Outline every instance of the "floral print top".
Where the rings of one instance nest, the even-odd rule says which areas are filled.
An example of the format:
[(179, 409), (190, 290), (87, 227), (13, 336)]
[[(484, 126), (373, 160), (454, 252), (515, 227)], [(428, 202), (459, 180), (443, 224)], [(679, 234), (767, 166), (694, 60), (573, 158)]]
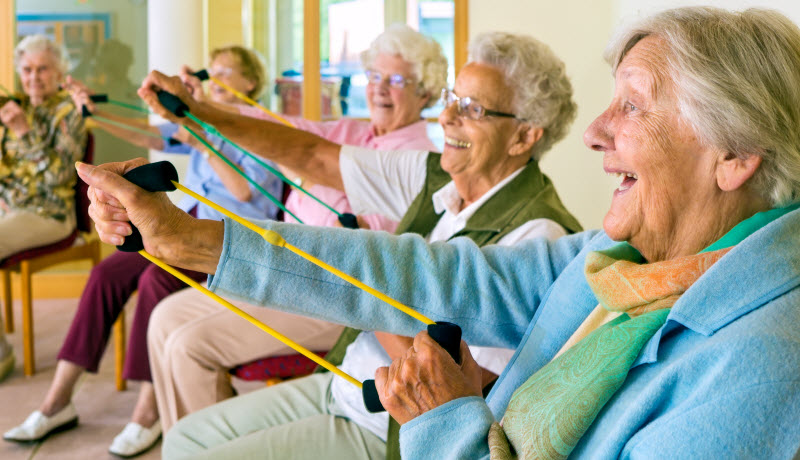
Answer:
[(74, 163), (82, 159), (87, 139), (87, 133), (81, 113), (75, 108), (67, 91), (61, 91), (40, 105), (33, 108), (25, 97), (20, 104), (26, 115), (30, 131), (19, 138), (13, 132), (0, 124), (1, 153), (0, 170), (0, 219), (10, 210), (24, 210), (63, 222), (74, 213), (74, 186), (77, 179)]

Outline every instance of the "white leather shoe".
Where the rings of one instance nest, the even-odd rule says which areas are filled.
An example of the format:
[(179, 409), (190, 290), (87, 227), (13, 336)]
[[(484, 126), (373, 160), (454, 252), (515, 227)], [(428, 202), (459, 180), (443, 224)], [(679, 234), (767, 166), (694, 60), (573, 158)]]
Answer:
[(109, 449), (110, 453), (119, 457), (126, 458), (134, 457), (143, 453), (153, 447), (161, 436), (162, 431), (159, 419), (151, 428), (145, 428), (139, 424), (134, 422), (129, 422), (124, 428), (120, 434), (115, 437)]
[(4, 434), (3, 439), (8, 441), (17, 442), (33, 442), (42, 440), (52, 434), (74, 428), (78, 423), (78, 417), (74, 404), (70, 403), (62, 409), (62, 410), (50, 417), (44, 415), (38, 410), (30, 414), (28, 418), (20, 425), (11, 429)]

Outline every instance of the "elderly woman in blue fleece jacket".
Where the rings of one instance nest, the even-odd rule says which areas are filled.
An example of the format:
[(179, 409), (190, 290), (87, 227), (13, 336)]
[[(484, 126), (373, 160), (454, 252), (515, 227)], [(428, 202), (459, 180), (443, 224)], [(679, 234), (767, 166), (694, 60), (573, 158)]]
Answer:
[[(607, 51), (617, 81), (611, 104), (585, 131), (586, 146), (603, 154), (605, 171), (621, 177), (602, 230), (582, 233), (553, 242), (534, 240), (511, 247), (490, 246), (480, 249), (465, 239), (427, 246), (421, 238), (265, 223), (288, 241), (433, 318), (460, 324), (466, 343), (518, 349), (486, 400), (480, 394), (476, 365), (462, 343), (460, 366), (422, 331), (403, 357), (377, 372), (376, 381), (383, 404), (401, 424), (401, 449), (405, 458), (792, 458), (800, 442), (800, 233), (800, 30), (783, 15), (761, 9), (735, 13), (713, 8), (682, 8), (658, 14), (621, 33)], [(102, 239), (115, 244), (129, 231), (129, 223), (112, 217), (124, 206), (128, 219), (142, 231), (147, 249), (171, 263), (213, 274), (209, 284), (215, 291), (358, 327), (411, 335), (422, 329), (422, 324), (297, 258), (237, 224), (193, 220), (177, 212), (161, 194), (148, 194), (117, 177), (138, 163), (95, 168), (81, 165), (78, 172), (95, 188), (93, 211)], [(228, 406), (195, 413), (169, 433), (166, 443), (198, 458), (223, 452), (229, 439), (245, 435), (226, 423)], [(303, 140), (310, 149), (334, 148), (310, 137)], [(147, 88), (141, 92), (158, 108)], [(157, 77), (145, 83), (158, 87)]]

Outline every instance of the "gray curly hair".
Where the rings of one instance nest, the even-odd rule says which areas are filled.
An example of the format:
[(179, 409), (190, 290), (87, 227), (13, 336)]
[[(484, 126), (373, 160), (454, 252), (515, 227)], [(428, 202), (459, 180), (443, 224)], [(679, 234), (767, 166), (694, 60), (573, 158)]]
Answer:
[(704, 142), (743, 159), (754, 154), (761, 156), (763, 162), (753, 178), (750, 186), (774, 206), (786, 206), (800, 199), (800, 29), (784, 15), (771, 10), (753, 9), (737, 12), (708, 7), (688, 7), (670, 10), (654, 15), (622, 31), (610, 44), (606, 51), (606, 58), (615, 71), (626, 54), (642, 39), (652, 35), (663, 39), (667, 49), (669, 73), (675, 83), (681, 113)]
[(63, 46), (56, 44), (44, 35), (37, 34), (27, 36), (21, 40), (15, 48), (14, 55), (15, 66), (19, 72), (19, 67), (22, 57), (27, 53), (34, 53), (44, 51), (49, 51), (52, 55), (56, 64), (56, 68), (62, 75), (66, 75), (69, 69), (68, 55)]
[(403, 59), (411, 64), (416, 78), (419, 80), (422, 92), (430, 96), (426, 108), (435, 105), (442, 90), (446, 86), (447, 78), (447, 60), (443, 53), (441, 46), (433, 40), (403, 24), (392, 24), (372, 42), (369, 48), (360, 54), (362, 68), (369, 69), (378, 55), (383, 54), (398, 55)]
[(570, 126), (577, 114), (577, 105), (572, 101), (573, 90), (563, 62), (557, 57), (547, 45), (529, 36), (499, 32), (483, 33), (474, 38), (469, 47), (470, 61), (490, 65), (502, 71), (505, 76), (506, 82), (514, 91), (512, 99), (514, 112), (518, 117), (529, 121), (543, 129), (543, 137), (532, 147), (532, 157), (538, 161), (553, 145), (566, 136)]

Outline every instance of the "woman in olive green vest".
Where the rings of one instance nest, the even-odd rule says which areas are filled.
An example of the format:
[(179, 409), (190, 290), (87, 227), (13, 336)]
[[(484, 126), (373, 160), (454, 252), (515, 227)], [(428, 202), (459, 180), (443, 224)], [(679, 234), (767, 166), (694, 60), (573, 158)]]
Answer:
[[(530, 37), (501, 33), (479, 35), (471, 46), (472, 60), (460, 71), (453, 90), (442, 91), (446, 108), (438, 118), (446, 134), (443, 154), (416, 151), (380, 152), (348, 146), (340, 146), (309, 134), (264, 121), (232, 115), (191, 99), (177, 79), (154, 72), (146, 79), (141, 94), (158, 112), (165, 113), (151, 96), (155, 86), (179, 95), (194, 114), (217, 127), (223, 134), (249, 150), (284, 165), (317, 183), (345, 191), (356, 214), (381, 213), (400, 222), (397, 233), (418, 233), (431, 242), (466, 236), (480, 245), (495, 244), (509, 245), (533, 237), (555, 238), (580, 230), (578, 222), (564, 209), (550, 180), (537, 168), (540, 157), (565, 135), (575, 115), (571, 86), (562, 63), (547, 46)], [(187, 417), (168, 432), (164, 446), (165, 458), (227, 455), (235, 458), (256, 452), (268, 458), (305, 458), (314, 451), (342, 457), (386, 455), (387, 414), (368, 414), (359, 394), (328, 374), (318, 374), (229, 400)], [(362, 332), (349, 348), (341, 368), (360, 380), (373, 377), (375, 370), (408, 349), (409, 338)], [(486, 382), (497, 376), (511, 357), (511, 351), (477, 349), (478, 361), (486, 369)], [(242, 414), (257, 406), (263, 414), (255, 418)], [(345, 341), (337, 351), (343, 355)], [(301, 442), (312, 437), (315, 443)]]

